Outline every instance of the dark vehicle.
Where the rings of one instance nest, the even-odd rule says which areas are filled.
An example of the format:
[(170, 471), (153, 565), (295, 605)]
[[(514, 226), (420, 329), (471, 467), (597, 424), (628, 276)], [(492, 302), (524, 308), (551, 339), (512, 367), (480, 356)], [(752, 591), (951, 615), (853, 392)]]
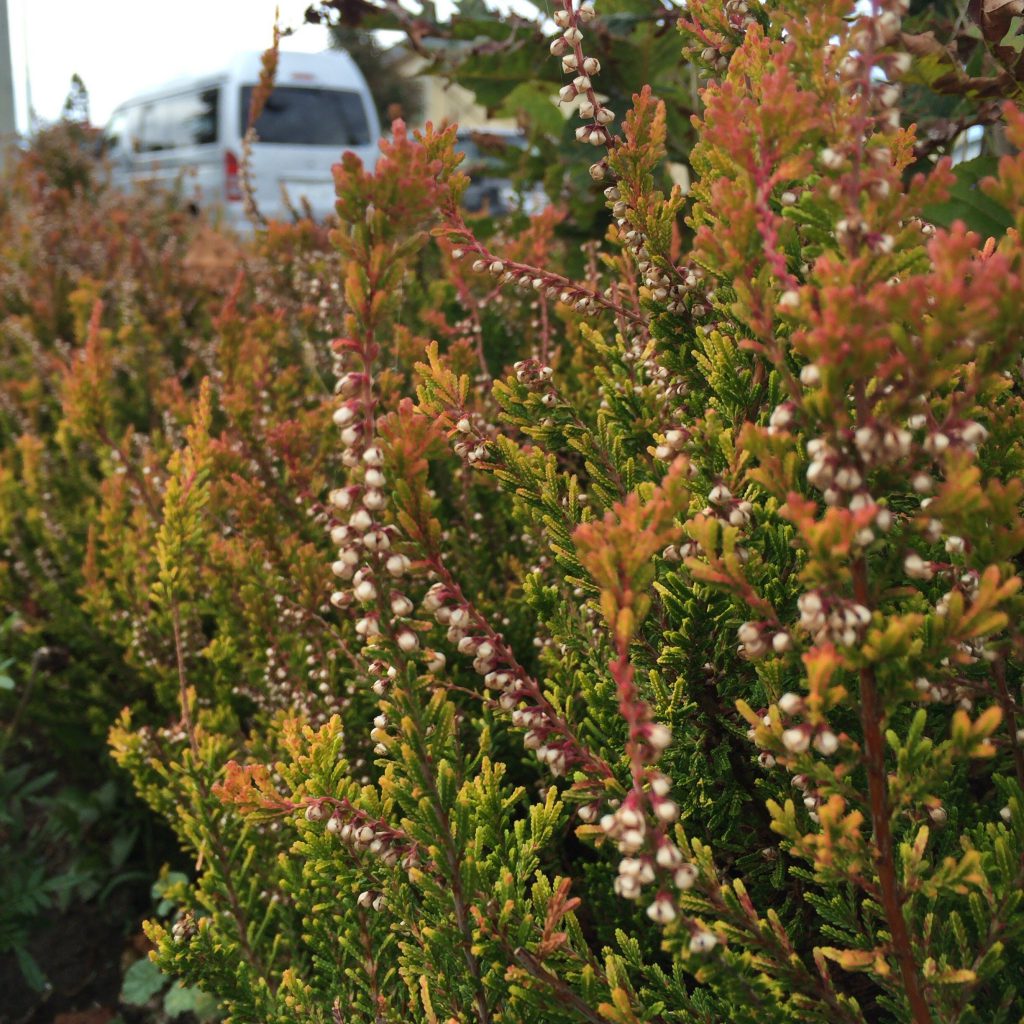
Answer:
[(499, 129), (462, 129), (457, 134), (457, 149), (466, 156), (459, 168), (470, 177), (470, 184), (466, 191), (463, 202), (468, 212), (479, 212), (485, 209), (492, 214), (501, 215), (520, 208), (527, 214), (534, 214), (545, 207), (549, 201), (539, 184), (523, 191), (516, 188), (510, 176), (520, 155), (527, 150), (527, 139), (515, 131)]

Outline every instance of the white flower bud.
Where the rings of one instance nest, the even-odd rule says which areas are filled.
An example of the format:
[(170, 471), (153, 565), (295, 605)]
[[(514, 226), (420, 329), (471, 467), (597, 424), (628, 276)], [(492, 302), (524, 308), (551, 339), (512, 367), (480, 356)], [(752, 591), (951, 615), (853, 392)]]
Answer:
[(641, 889), (639, 881), (631, 876), (618, 876), (614, 881), (614, 888), (616, 893), (627, 899), (638, 899)]
[(905, 75), (910, 69), (912, 65), (912, 57), (907, 53), (898, 53), (890, 55), (889, 59), (892, 67), (893, 75), (898, 76)]
[(668, 924), (676, 918), (676, 910), (670, 899), (666, 897), (660, 897), (647, 907), (647, 915), (654, 921), (661, 924)]
[(822, 166), (827, 169), (832, 170), (836, 170), (843, 166), (844, 159), (842, 154), (829, 147), (825, 147), (821, 152), (819, 156)]
[(641, 816), (637, 811), (630, 807), (625, 807), (618, 812), (617, 819), (625, 828), (637, 828), (642, 824), (643, 820)]
[(784, 731), (782, 735), (782, 741), (787, 750), (793, 753), (803, 753), (810, 747), (810, 735), (803, 728), (795, 727)]
[(678, 848), (669, 842), (666, 842), (658, 848), (655, 859), (658, 865), (665, 869), (671, 869), (681, 864), (682, 859), (682, 855)]
[(397, 633), (396, 640), (399, 648), (406, 653), (410, 653), (416, 650), (419, 646), (419, 639), (417, 634), (410, 629), (404, 628)]
[(814, 740), (814, 746), (824, 756), (831, 756), (837, 752), (839, 743), (838, 739), (834, 733), (828, 729), (817, 734)]
[(671, 782), (667, 777), (660, 775), (652, 779), (650, 788), (656, 795), (662, 797), (667, 796), (671, 788)]
[(647, 740), (651, 747), (660, 752), (665, 749), (670, 745), (672, 738), (671, 731), (669, 727), (661, 723), (653, 723), (648, 727)]
[(806, 386), (811, 387), (817, 386), (821, 380), (821, 374), (819, 369), (815, 364), (811, 363), (804, 366), (800, 372), (800, 382)]
[(696, 881), (699, 874), (697, 868), (691, 863), (682, 863), (675, 871), (673, 876), (674, 884), (681, 890), (688, 890), (692, 888)]
[(371, 530), (363, 536), (362, 541), (365, 548), (370, 551), (387, 551), (390, 547), (390, 540), (387, 533), (382, 530)]
[(760, 628), (754, 622), (746, 622), (741, 625), (738, 630), (738, 637), (741, 643), (746, 645), (753, 644), (759, 641), (761, 636)]
[(368, 529), (372, 526), (373, 522), (371, 515), (364, 509), (360, 509), (353, 513), (349, 520), (349, 525), (355, 530), (362, 532)]
[(905, 573), (912, 579), (928, 580), (932, 579), (934, 572), (930, 565), (923, 560), (917, 553), (911, 553), (905, 557), (903, 565)]
[(801, 709), (803, 705), (803, 699), (798, 695), (788, 691), (781, 696), (778, 702), (779, 708), (784, 714), (791, 715), (798, 713)]
[(408, 569), (410, 564), (409, 560), (405, 555), (396, 553), (389, 556), (385, 563), (386, 571), (392, 576), (398, 578), (405, 574)]
[(673, 822), (677, 820), (680, 812), (677, 804), (669, 799), (658, 803), (655, 809), (655, 814), (662, 822), (669, 823)]

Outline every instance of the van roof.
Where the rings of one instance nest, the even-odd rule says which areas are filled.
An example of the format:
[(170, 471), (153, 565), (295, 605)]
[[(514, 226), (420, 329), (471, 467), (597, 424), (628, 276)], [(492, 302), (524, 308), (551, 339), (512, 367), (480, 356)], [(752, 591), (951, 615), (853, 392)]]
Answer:
[[(331, 86), (364, 87), (365, 83), (357, 66), (348, 53), (342, 50), (328, 50), (318, 53), (280, 51), (275, 84), (282, 86), (293, 84)], [(233, 79), (243, 84), (254, 84), (259, 80), (263, 51), (250, 51), (234, 54), (215, 66), (169, 80), (162, 84), (139, 91), (119, 104), (117, 110), (161, 95), (224, 79)]]

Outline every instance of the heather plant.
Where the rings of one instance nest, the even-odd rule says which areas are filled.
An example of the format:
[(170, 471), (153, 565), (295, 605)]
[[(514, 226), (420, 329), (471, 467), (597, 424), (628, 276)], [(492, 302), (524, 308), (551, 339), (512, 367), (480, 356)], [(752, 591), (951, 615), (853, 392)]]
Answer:
[[(106, 739), (112, 720), (127, 703), (146, 717), (164, 713), (157, 688), (134, 652), (146, 644), (147, 636), (134, 637), (129, 602), (109, 597), (102, 608), (118, 609), (116, 629), (86, 603), (94, 563), (90, 551), (105, 528), (100, 511), (117, 496), (138, 507), (132, 544), (146, 540), (144, 509), (156, 510), (163, 464), (179, 443), (204, 374), (218, 372), (210, 362), (213, 323), (227, 296), (218, 290), (240, 277), (233, 302), (244, 307), (254, 295), (270, 293), (292, 331), (288, 352), (268, 345), (263, 364), (278, 350), (289, 364), (301, 358), (329, 313), (332, 257), (321, 228), (274, 226), (257, 253), (216, 237), (190, 213), (180, 193), (147, 187), (126, 195), (109, 188), (105, 167), (94, 158), (96, 132), (78, 123), (62, 123), (44, 131), (7, 163), (0, 193), (3, 257), (0, 263), (0, 597), (4, 617), (0, 710), (0, 773), (4, 782), (0, 858), (5, 865), (5, 909), (0, 922), (6, 1012), (18, 1018), (46, 999), (56, 1012), (81, 987), (118, 970), (120, 947), (146, 903), (153, 874), (175, 851), (163, 826), (131, 792), (131, 783), (109, 758)], [(80, 927), (95, 937), (76, 952), (68, 952)], [(66, 923), (59, 943), (54, 943), (55, 914)], [(254, 335), (267, 326), (251, 319), (247, 327)], [(237, 345), (244, 359), (246, 340), (239, 331)]]
[[(120, 947), (145, 907), (152, 874), (175, 849), (105, 751), (110, 722), (125, 702), (146, 704), (148, 689), (83, 609), (79, 595), (88, 534), (98, 508), (102, 475), (113, 470), (113, 449), (161, 425), (160, 384), (185, 368), (191, 330), (203, 331), (208, 290), (194, 278), (186, 259), (196, 227), (176, 195), (148, 189), (130, 198), (111, 191), (94, 156), (96, 131), (68, 120), (41, 132), (7, 161), (0, 191), (0, 540), (3, 676), (0, 680), (0, 853), (3, 869), (3, 911), (0, 915), (0, 980), (6, 1017), (21, 1019), (44, 1006), (57, 1013), (76, 992), (84, 999), (117, 970)], [(102, 334), (107, 357), (93, 368), (102, 393), (92, 431), (103, 438), (94, 449), (61, 429), (65, 368), (83, 348), (97, 349)]]
[[(984, 239), (943, 212), (966, 179), (920, 148), (901, 115), (902, 80), (928, 81), (900, 23), (908, 4), (689, 2), (675, 43), (706, 82), (693, 126), (691, 193), (663, 185), (670, 122), (656, 83), (637, 79), (630, 109), (612, 107), (590, 42), (606, 30), (594, 5), (565, 3), (548, 42), (609, 228), (571, 252), (554, 207), (520, 230), (465, 219), (453, 130), (410, 135), (399, 122), (372, 173), (347, 155), (336, 168), (339, 222), (326, 253), (314, 228), (269, 226), (188, 371), (164, 390), (165, 425), (106, 457), (83, 570), (82, 608), (153, 694), (148, 706), (125, 710), (111, 734), (114, 755), (194, 860), (196, 876), (162, 891), (177, 909), (148, 927), (162, 971), (211, 992), (234, 1021), (941, 1022), (1021, 1018), (1024, 775), (1018, 558), (1024, 544), (1020, 476), (1023, 157), (1006, 154), (977, 189), (1011, 227)], [(89, 341), (64, 383), (61, 433), (97, 450), (116, 395), (103, 309), (93, 304)], [(1011, 145), (1024, 146), (1024, 115), (1000, 106)]]

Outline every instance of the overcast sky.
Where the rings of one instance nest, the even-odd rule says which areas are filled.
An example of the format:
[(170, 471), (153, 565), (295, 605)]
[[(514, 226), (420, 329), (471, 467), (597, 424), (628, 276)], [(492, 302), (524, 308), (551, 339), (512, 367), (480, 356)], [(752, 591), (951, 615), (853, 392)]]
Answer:
[(92, 121), (103, 124), (114, 107), (138, 90), (182, 74), (214, 65), (222, 58), (240, 51), (265, 49), (271, 42), (275, 6), (280, 6), (282, 26), (300, 26), (296, 34), (282, 43), (285, 49), (317, 52), (327, 46), (327, 32), (319, 26), (303, 25), (302, 16), (310, 0), (176, 0), (162, 4), (132, 0), (7, 0), (10, 18), (11, 41), (20, 130), (27, 128), (28, 90), (35, 113), (46, 121), (59, 117), (73, 72), (81, 76), (90, 92)]
[[(207, 71), (236, 52), (266, 49), (271, 43), (275, 8), (280, 7), (282, 28), (295, 27), (296, 33), (282, 42), (282, 49), (317, 53), (328, 46), (328, 32), (320, 26), (304, 24), (303, 15), (312, 0), (174, 0), (160, 5), (149, 0), (6, 0), (8, 6), (19, 131), (28, 129), (29, 98), (37, 117), (47, 122), (59, 118), (73, 74), (78, 73), (90, 93), (92, 122), (103, 125), (115, 107), (138, 91), (195, 71)], [(539, 9), (549, 9), (554, 0), (487, 0), (488, 6), (499, 11), (514, 10), (533, 18)], [(434, 0), (440, 18), (450, 18), (459, 0)], [(420, 9), (416, 0), (407, 0), (411, 10)], [(393, 40), (399, 33), (386, 33)]]

